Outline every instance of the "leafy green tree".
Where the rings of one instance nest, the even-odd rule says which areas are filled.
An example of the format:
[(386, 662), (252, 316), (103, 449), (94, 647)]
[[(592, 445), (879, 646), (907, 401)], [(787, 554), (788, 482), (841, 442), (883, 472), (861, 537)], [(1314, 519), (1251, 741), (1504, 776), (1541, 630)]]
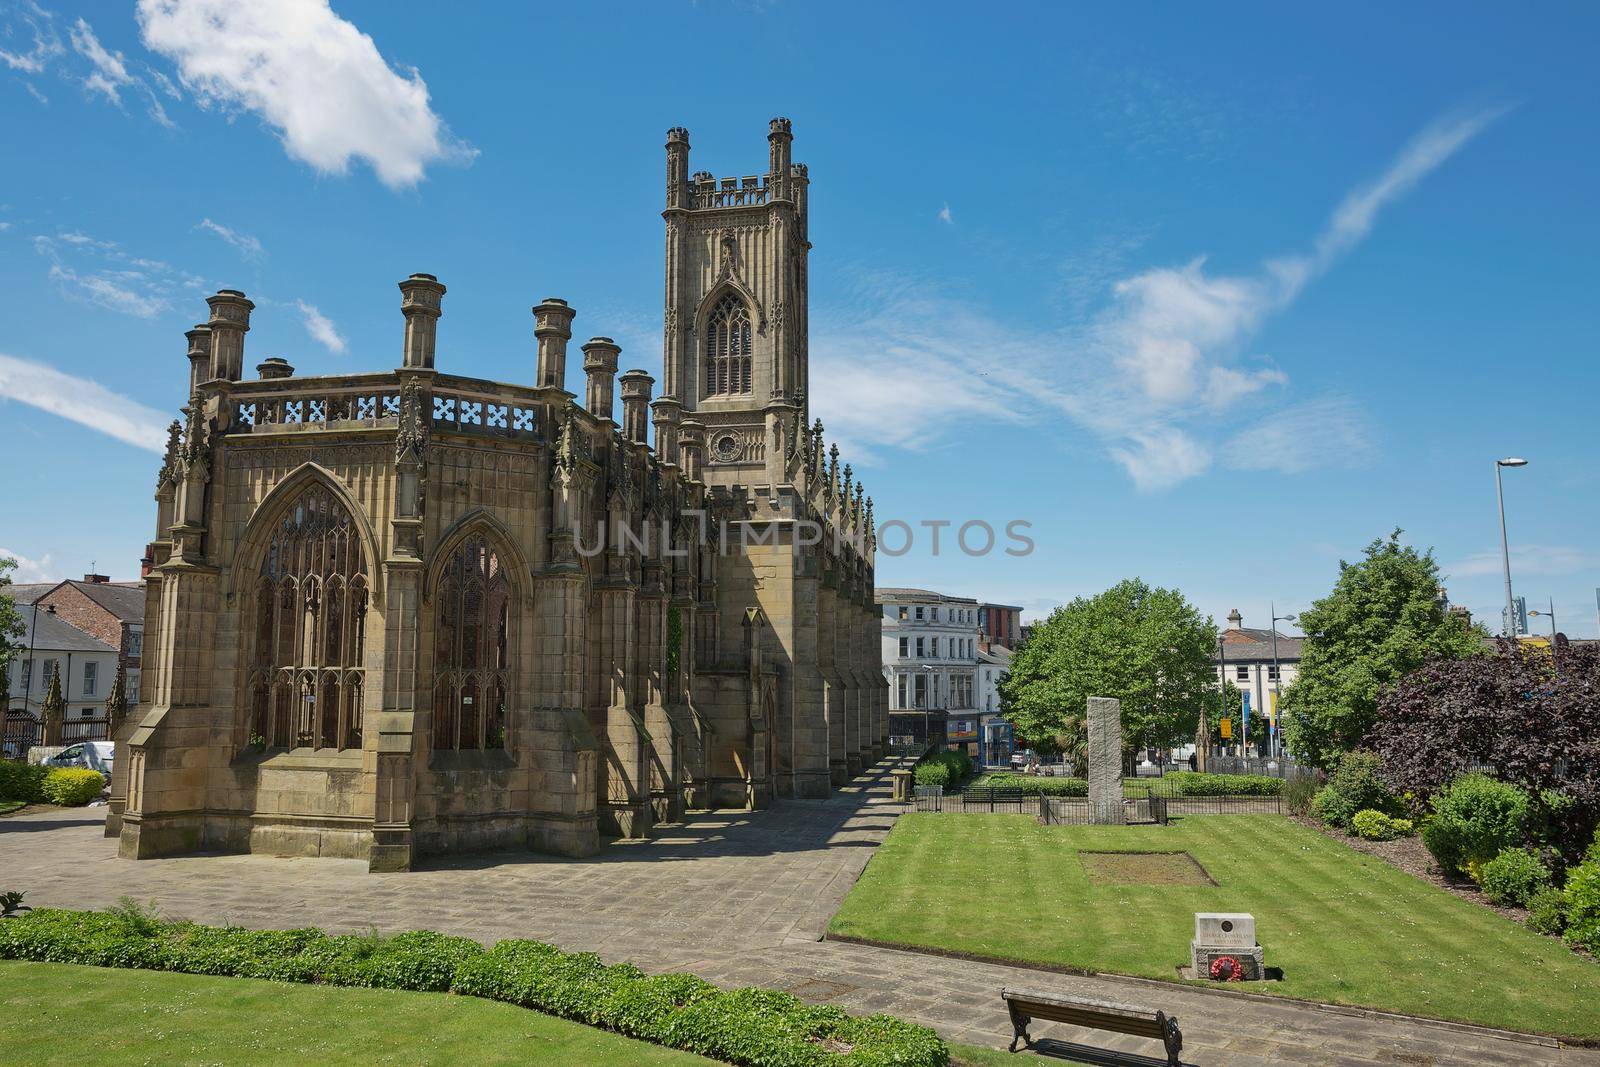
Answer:
[(1440, 575), (1431, 551), (1421, 552), (1401, 542), (1398, 528), (1385, 540), (1377, 539), (1366, 547), (1363, 559), (1353, 563), (1341, 562), (1335, 589), (1299, 616), (1306, 638), (1296, 680), (1285, 693), (1282, 708), (1286, 743), (1296, 758), (1325, 769), (1335, 766), (1342, 754), (1360, 745), (1376, 723), (1379, 692), (1433, 657), (1460, 658), (1486, 651), (1482, 627), (1464, 625), (1447, 611), (1439, 595)]
[(17, 567), (17, 560), (0, 556), (0, 701), (8, 698), (9, 667), (12, 660), (23, 647), (17, 641), (25, 632), (25, 624), (13, 598), (6, 591), (12, 584), (11, 572)]
[(999, 682), (1003, 710), (1023, 739), (1047, 752), (1066, 747), (1061, 740), (1081, 737), (1087, 698), (1094, 695), (1121, 699), (1124, 743), (1128, 752), (1147, 746), (1171, 746), (1193, 740), (1200, 706), (1215, 685), (1211, 655), (1217, 637), (1210, 617), (1203, 616), (1176, 590), (1153, 588), (1135, 577), (1091, 598), (1079, 598), (1060, 608), (1035, 628), (1030, 640), (1018, 650), (1007, 675)]

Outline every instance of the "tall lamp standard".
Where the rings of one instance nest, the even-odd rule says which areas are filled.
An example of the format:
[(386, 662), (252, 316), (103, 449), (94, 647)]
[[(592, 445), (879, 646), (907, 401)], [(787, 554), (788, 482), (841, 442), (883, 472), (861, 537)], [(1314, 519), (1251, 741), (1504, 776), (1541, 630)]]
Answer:
[(1557, 634), (1555, 617), (1553, 607), (1553, 597), (1548, 601), (1550, 610), (1546, 611), (1531, 610), (1527, 613), (1531, 616), (1545, 616), (1549, 618), (1552, 631), (1551, 640), (1551, 647), (1553, 651), (1555, 647), (1555, 641)]
[(1504, 636), (1515, 641), (1515, 606), (1513, 598), (1501, 473), (1502, 468), (1527, 466), (1527, 460), (1519, 457), (1507, 457), (1496, 461), (1496, 482), (1501, 532), (1506, 604), (1503, 630)]
[(1277, 622), (1282, 621), (1295, 622), (1297, 615), (1275, 616), (1275, 604), (1270, 604), (1271, 615), (1273, 670), (1273, 706), (1270, 721), (1272, 729), (1269, 744), (1270, 755), (1274, 757), (1278, 756), (1279, 736), (1278, 724), (1281, 687), (1281, 672), (1279, 664), (1277, 648)]
[(924, 714), (924, 745), (931, 745), (931, 731), (929, 710), (933, 701), (934, 679), (932, 672), (936, 669), (931, 664), (921, 664), (922, 670), (930, 673), (926, 674), (927, 684), (923, 706)]

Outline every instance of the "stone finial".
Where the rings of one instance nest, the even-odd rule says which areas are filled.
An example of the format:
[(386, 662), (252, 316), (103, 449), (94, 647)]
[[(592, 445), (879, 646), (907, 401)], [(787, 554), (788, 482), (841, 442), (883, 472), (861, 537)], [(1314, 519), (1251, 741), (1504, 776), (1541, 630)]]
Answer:
[(208, 324), (211, 335), (211, 378), (237, 382), (241, 378), (244, 361), (244, 335), (250, 330), (250, 315), (255, 306), (240, 290), (224, 289), (206, 299), (211, 312)]
[(190, 362), (189, 394), (192, 395), (211, 375), (212, 336), (210, 326), (203, 323), (197, 325), (185, 334), (188, 343), (187, 356)]
[(623, 435), (627, 440), (641, 444), (646, 443), (648, 436), (648, 410), (654, 378), (642, 369), (631, 369), (619, 378), (623, 411)]
[(788, 177), (791, 163), (792, 127), (789, 118), (775, 117), (769, 121), (769, 177), (781, 183)]
[(845, 509), (847, 511), (853, 494), (853, 469), (851, 465), (847, 463), (843, 469), (843, 497), (845, 504)]
[(828, 490), (830, 496), (836, 494), (839, 482), (839, 468), (838, 459), (840, 452), (838, 444), (834, 443), (829, 450), (829, 461), (826, 481)]
[(688, 165), (690, 147), (688, 130), (682, 127), (674, 127), (668, 131), (666, 144), (667, 160), (667, 205), (669, 209), (688, 207), (689, 186)]
[(679, 448), (682, 467), (685, 477), (692, 481), (700, 481), (706, 430), (704, 423), (694, 419), (684, 419), (679, 427)]
[(405, 320), (402, 366), (410, 368), (433, 368), (435, 363), (437, 321), (442, 313), (442, 298), (447, 289), (433, 274), (417, 273), (397, 284), (402, 294), (402, 310)]
[(655, 453), (662, 464), (680, 464), (679, 425), (682, 406), (674, 396), (663, 395), (651, 404), (655, 429)]
[(535, 333), (537, 348), (537, 370), (536, 385), (541, 388), (564, 389), (567, 344), (571, 337), (571, 324), (576, 312), (564, 300), (548, 298), (532, 308), (536, 320)]
[(175, 481), (178, 476), (182, 449), (182, 424), (175, 418), (168, 427), (168, 435), (163, 462), (158, 475), (157, 492), (159, 493)]
[(599, 336), (593, 338), (582, 346), (584, 357), (583, 365), (586, 376), (586, 409), (597, 418), (608, 420), (613, 419), (614, 383), (619, 360), (620, 348), (610, 337)]
[(287, 360), (281, 357), (270, 357), (257, 365), (258, 378), (265, 380), (272, 380), (292, 377), (294, 373), (294, 368)]

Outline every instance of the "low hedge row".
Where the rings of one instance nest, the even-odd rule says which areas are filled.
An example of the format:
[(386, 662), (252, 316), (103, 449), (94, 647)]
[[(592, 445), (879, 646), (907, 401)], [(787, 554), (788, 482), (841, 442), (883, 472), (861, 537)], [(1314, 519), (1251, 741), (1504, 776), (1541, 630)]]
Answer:
[(966, 788), (968, 792), (990, 789), (1019, 790), (1023, 795), (1032, 796), (1088, 797), (1088, 783), (1084, 779), (1060, 777), (1047, 777), (1017, 774), (1006, 772), (996, 772), (984, 775), (970, 782)]
[(1151, 783), (1152, 787), (1170, 796), (1275, 796), (1281, 794), (1284, 784), (1282, 779), (1269, 776), (1178, 771), (1167, 774)]
[(65, 806), (81, 806), (98, 797), (104, 789), (106, 779), (99, 772), (82, 768), (54, 768), (12, 760), (0, 760), (0, 799), (23, 801), (29, 803), (49, 803)]
[(164, 921), (128, 903), (103, 913), (43, 909), (0, 922), (0, 958), (132, 968), (322, 984), (449, 992), (508, 1002), (669, 1047), (748, 1067), (948, 1067), (949, 1051), (933, 1030), (884, 1015), (853, 1016), (836, 1007), (805, 1004), (791, 994), (754, 988), (723, 990), (688, 973), (650, 976), (629, 964), (606, 965), (593, 953), (569, 954), (537, 941), (508, 939), (487, 950), (473, 940), (422, 931), (393, 935), (329, 935), (317, 929), (257, 931)]

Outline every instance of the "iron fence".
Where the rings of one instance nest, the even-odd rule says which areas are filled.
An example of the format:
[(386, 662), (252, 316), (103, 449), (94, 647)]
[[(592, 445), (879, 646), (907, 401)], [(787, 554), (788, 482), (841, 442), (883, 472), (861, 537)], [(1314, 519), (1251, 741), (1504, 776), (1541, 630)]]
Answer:
[(17, 759), (25, 758), (28, 748), (40, 744), (42, 739), (42, 723), (30, 715), (25, 713), (7, 715), (4, 722), (3, 741), (0, 745), (6, 758)]

